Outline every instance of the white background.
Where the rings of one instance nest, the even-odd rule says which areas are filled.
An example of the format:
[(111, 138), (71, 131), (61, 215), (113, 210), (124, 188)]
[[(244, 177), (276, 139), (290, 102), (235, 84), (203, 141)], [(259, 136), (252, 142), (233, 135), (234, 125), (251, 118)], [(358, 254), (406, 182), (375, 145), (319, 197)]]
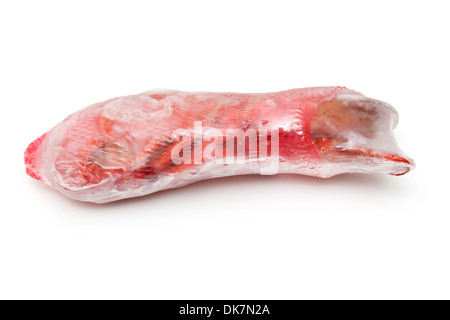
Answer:
[[(447, 1), (307, 1), (87, 1), (3, 1), (0, 5), (0, 81), (2, 118), (1, 133), (0, 293), (0, 298), (94, 298), (289, 299), (450, 298), (450, 228), (448, 184), (450, 83), (449, 6)], [(417, 169), (403, 176), (342, 175), (328, 180), (299, 176), (247, 176), (207, 181), (146, 197), (104, 205), (86, 204), (70, 200), (24, 174), (23, 152), (29, 143), (74, 111), (98, 101), (160, 87), (183, 90), (259, 92), (328, 85), (343, 85), (394, 105), (401, 116), (395, 135), (401, 148), (416, 161)]]

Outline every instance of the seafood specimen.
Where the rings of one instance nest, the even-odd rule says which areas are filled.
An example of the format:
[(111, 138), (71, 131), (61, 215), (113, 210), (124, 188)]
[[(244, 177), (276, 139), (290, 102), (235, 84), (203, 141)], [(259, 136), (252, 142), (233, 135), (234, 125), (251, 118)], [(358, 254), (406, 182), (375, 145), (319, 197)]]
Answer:
[(205, 179), (234, 175), (291, 173), (327, 178), (338, 174), (359, 172), (403, 175), (416, 166), (397, 146), (393, 132), (398, 120), (398, 114), (392, 106), (343, 87), (316, 87), (269, 93), (232, 93), (186, 92), (158, 89), (134, 95), (120, 97), (94, 104), (74, 113), (29, 145), (25, 152), (26, 174), (58, 190), (68, 197), (83, 201), (102, 203), (149, 194), (158, 191), (182, 186)]

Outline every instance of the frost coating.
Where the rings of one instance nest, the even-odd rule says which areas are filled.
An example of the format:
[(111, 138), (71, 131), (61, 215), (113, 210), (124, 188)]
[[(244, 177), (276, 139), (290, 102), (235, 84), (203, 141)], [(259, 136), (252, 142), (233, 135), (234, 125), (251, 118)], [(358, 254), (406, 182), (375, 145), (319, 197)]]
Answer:
[[(178, 187), (209, 178), (243, 174), (260, 174), (293, 173), (323, 177), (349, 172), (382, 173), (401, 175), (414, 168), (414, 162), (401, 151), (395, 142), (393, 131), (398, 121), (398, 115), (394, 108), (383, 102), (368, 98), (354, 91), (341, 87), (323, 87), (287, 90), (282, 92), (254, 94), (197, 92), (193, 93), (159, 89), (135, 95), (116, 98), (90, 106), (71, 115), (29, 146), (25, 153), (26, 168), (29, 175), (55, 188), (73, 199), (101, 203), (149, 194), (161, 190)], [(230, 137), (234, 133), (243, 132), (248, 138)], [(246, 144), (257, 137), (256, 149)], [(229, 154), (230, 150), (242, 150), (238, 157)], [(200, 131), (194, 123), (202, 123)], [(201, 141), (194, 139), (200, 135)]]

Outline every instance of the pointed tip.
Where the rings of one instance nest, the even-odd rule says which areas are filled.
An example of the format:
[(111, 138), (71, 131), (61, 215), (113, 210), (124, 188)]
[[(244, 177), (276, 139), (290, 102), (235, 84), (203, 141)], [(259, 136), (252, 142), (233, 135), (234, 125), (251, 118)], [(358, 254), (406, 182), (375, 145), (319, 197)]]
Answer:
[(384, 160), (396, 165), (391, 168), (391, 172), (389, 174), (397, 176), (403, 175), (409, 172), (415, 168), (415, 163), (412, 159), (405, 156), (386, 152), (363, 148), (357, 151), (360, 155), (367, 156)]

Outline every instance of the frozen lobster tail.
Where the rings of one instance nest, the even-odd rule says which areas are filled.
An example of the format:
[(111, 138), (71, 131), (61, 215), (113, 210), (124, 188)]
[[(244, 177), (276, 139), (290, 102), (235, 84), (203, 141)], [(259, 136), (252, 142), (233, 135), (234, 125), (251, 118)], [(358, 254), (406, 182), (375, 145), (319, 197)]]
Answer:
[(320, 87), (291, 90), (273, 93), (244, 94), (236, 93), (183, 92), (168, 90), (154, 90), (135, 95), (116, 98), (89, 106), (71, 115), (48, 132), (30, 144), (25, 153), (26, 170), (28, 175), (56, 189), (71, 198), (83, 201), (102, 203), (149, 194), (161, 190), (178, 187), (205, 179), (242, 174), (262, 174), (293, 173), (327, 178), (337, 174), (359, 172), (401, 175), (413, 169), (416, 164), (397, 147), (393, 131), (399, 119), (394, 107), (343, 87)]

